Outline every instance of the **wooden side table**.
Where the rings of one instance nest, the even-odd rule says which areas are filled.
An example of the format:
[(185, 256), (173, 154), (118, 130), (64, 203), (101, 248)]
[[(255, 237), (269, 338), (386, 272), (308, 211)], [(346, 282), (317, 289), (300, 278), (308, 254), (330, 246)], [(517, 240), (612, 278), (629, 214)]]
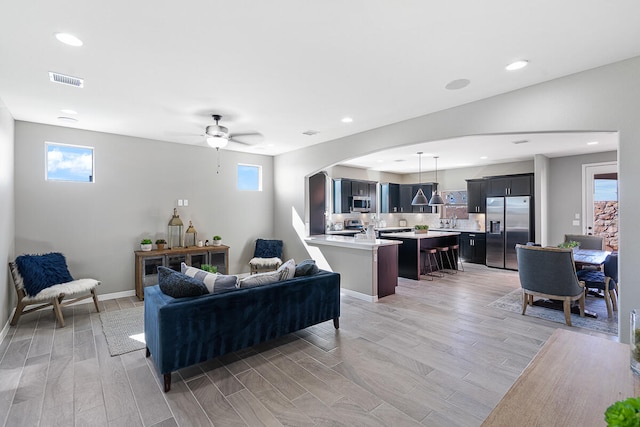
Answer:
[(174, 269), (180, 272), (180, 266), (182, 262), (190, 266), (199, 267), (203, 264), (210, 264), (218, 267), (218, 272), (222, 274), (228, 274), (229, 270), (229, 246), (223, 245), (217, 246), (195, 247), (186, 247), (160, 250), (144, 251), (134, 251), (135, 257), (135, 287), (136, 295), (140, 300), (144, 300), (144, 287), (158, 284), (157, 267), (162, 266)]

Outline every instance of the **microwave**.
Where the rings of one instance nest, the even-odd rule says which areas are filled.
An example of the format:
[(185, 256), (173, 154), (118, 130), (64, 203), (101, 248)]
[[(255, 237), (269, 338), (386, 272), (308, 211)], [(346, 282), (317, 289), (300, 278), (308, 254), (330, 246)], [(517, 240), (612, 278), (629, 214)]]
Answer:
[(371, 208), (371, 201), (370, 197), (366, 196), (353, 196), (351, 206), (351, 212), (361, 212), (366, 213), (370, 212)]

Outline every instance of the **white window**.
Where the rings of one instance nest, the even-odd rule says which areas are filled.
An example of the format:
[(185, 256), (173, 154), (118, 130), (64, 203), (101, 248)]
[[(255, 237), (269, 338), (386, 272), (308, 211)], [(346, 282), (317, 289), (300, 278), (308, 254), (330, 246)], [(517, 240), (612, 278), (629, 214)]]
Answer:
[(238, 175), (237, 180), (238, 190), (245, 191), (262, 191), (262, 167), (258, 165), (239, 164), (237, 169)]
[(95, 182), (94, 167), (94, 148), (92, 147), (71, 145), (45, 142), (46, 168), (45, 174), (46, 180), (59, 181), (86, 182)]

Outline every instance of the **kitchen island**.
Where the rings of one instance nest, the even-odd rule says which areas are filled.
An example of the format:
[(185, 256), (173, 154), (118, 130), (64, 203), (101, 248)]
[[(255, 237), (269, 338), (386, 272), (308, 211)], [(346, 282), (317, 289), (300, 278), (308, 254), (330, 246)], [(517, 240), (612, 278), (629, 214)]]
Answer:
[(381, 298), (395, 293), (398, 276), (398, 247), (402, 245), (402, 241), (381, 239), (366, 239), (364, 234), (352, 237), (334, 235), (314, 235), (304, 239), (307, 244), (318, 248), (332, 271), (340, 273), (341, 277), (341, 288), (346, 294), (361, 299), (374, 302)]
[[(421, 271), (421, 257), (420, 250), (454, 245), (459, 244), (459, 238), (460, 232), (433, 231), (429, 230), (427, 234), (412, 232), (389, 233), (384, 235), (385, 239), (397, 240), (403, 243), (399, 248), (398, 261), (398, 275), (410, 279), (419, 280)], [(444, 261), (444, 268), (455, 268), (455, 265), (450, 265), (446, 259)]]

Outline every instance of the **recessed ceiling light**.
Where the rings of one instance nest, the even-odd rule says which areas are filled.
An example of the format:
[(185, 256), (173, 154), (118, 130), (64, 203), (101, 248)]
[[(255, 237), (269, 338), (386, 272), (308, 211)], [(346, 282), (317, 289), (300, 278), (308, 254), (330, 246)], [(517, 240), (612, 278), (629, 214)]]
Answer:
[(66, 114), (72, 115), (76, 115), (78, 114), (77, 111), (70, 109), (61, 109), (60, 111)]
[(590, 141), (592, 142), (588, 142), (587, 145), (596, 145), (600, 142), (596, 141)]
[(340, 120), (344, 123), (352, 123), (353, 121), (354, 120), (350, 117), (345, 117)]
[(481, 155), (480, 159), (484, 160), (489, 158), (486, 156), (482, 156)]
[(451, 90), (456, 90), (461, 89), (469, 85), (470, 84), (470, 80), (466, 79), (459, 79), (449, 82), (445, 87), (446, 89)]
[(57, 118), (60, 122), (71, 124), (74, 124), (78, 122), (79, 121), (75, 118), (62, 116)]
[(309, 129), (311, 130), (307, 130), (301, 133), (305, 134), (303, 135), (311, 136), (315, 135), (319, 133), (319, 131), (313, 130)]
[(71, 34), (67, 33), (55, 33), (55, 38), (56, 36), (57, 40), (65, 44), (76, 47), (82, 46), (83, 44), (82, 40)]
[(518, 60), (506, 66), (505, 69), (508, 71), (512, 71), (521, 69), (527, 66), (529, 62), (526, 60)]
[(267, 144), (267, 147), (271, 147), (270, 148), (275, 146), (275, 144), (271, 143)]
[(529, 143), (529, 140), (525, 140), (527, 139), (523, 140), (512, 141), (512, 143), (516, 145)]

